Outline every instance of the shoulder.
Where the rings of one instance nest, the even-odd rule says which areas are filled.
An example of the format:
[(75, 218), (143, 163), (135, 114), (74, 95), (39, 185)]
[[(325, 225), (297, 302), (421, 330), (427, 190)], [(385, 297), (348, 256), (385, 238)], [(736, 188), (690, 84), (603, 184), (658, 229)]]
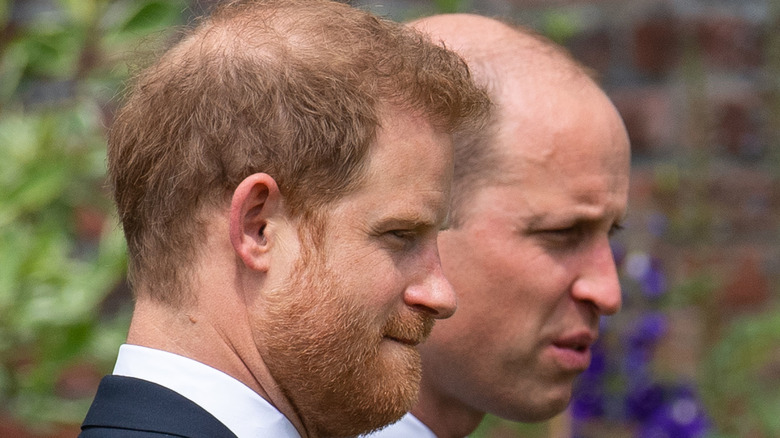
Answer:
[(199, 406), (176, 392), (154, 383), (139, 379), (121, 376), (107, 376), (100, 383), (97, 394), (82, 425), (82, 438), (97, 437), (149, 437), (167, 434), (195, 438), (207, 438), (214, 437), (235, 438), (234, 434), (223, 424)]

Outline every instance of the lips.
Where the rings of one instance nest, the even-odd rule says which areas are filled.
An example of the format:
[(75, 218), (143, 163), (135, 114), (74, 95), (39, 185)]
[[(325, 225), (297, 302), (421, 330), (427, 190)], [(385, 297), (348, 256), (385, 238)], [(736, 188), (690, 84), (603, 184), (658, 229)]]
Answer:
[(419, 313), (414, 313), (407, 317), (395, 316), (388, 321), (383, 331), (384, 338), (401, 344), (414, 347), (423, 342), (429, 336), (434, 324), (434, 319), (430, 316)]
[(562, 337), (556, 339), (552, 344), (558, 348), (569, 349), (580, 352), (584, 352), (588, 350), (593, 343), (595, 342), (596, 336), (586, 332)]
[(551, 347), (553, 357), (558, 366), (565, 371), (576, 372), (581, 372), (588, 368), (591, 358), (591, 352), (590, 348), (596, 339), (596, 335), (589, 332), (580, 332), (575, 334), (562, 336), (554, 340)]
[(422, 340), (413, 339), (401, 338), (390, 336), (385, 336), (386, 339), (405, 345), (414, 347), (422, 342)]

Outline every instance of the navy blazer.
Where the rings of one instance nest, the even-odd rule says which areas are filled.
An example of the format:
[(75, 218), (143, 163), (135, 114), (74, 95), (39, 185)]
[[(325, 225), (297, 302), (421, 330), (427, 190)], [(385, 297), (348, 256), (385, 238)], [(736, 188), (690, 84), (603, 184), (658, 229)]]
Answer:
[(237, 438), (226, 426), (198, 405), (174, 391), (154, 383), (135, 378), (111, 375), (103, 378), (100, 384), (95, 398), (81, 427), (80, 438), (133, 438), (169, 436), (192, 438)]

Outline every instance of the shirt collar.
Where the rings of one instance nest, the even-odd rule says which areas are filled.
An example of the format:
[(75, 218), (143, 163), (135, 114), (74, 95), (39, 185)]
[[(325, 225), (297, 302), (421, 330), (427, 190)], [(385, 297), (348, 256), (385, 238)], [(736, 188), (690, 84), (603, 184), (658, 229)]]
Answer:
[(361, 436), (361, 438), (407, 438), (411, 437), (418, 438), (436, 438), (436, 435), (422, 422), (410, 413), (407, 413), (398, 421), (370, 434)]
[(224, 424), (239, 438), (265, 436), (301, 438), (296, 429), (286, 417), (265, 399), (238, 380), (220, 371), (202, 363), (173, 353), (135, 345), (124, 344), (120, 348), (113, 374), (141, 379), (155, 383), (177, 392), (200, 406)]

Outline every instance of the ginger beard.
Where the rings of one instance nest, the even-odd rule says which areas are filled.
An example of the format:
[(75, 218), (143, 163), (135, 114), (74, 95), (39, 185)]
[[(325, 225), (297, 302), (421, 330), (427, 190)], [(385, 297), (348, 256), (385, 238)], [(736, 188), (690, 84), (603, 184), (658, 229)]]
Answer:
[(379, 324), (375, 312), (357, 300), (343, 286), (344, 282), (321, 261), (307, 263), (308, 257), (301, 257), (286, 286), (276, 290), (270, 296), (266, 316), (256, 327), (264, 338), (265, 362), (276, 382), (294, 406), (308, 429), (317, 436), (332, 437), (346, 437), (368, 432), (400, 419), (416, 402), (421, 376), (421, 359), (417, 348), (387, 340), (385, 336), (423, 341), (429, 335), (434, 323), (432, 316), (413, 311), (392, 315)]

